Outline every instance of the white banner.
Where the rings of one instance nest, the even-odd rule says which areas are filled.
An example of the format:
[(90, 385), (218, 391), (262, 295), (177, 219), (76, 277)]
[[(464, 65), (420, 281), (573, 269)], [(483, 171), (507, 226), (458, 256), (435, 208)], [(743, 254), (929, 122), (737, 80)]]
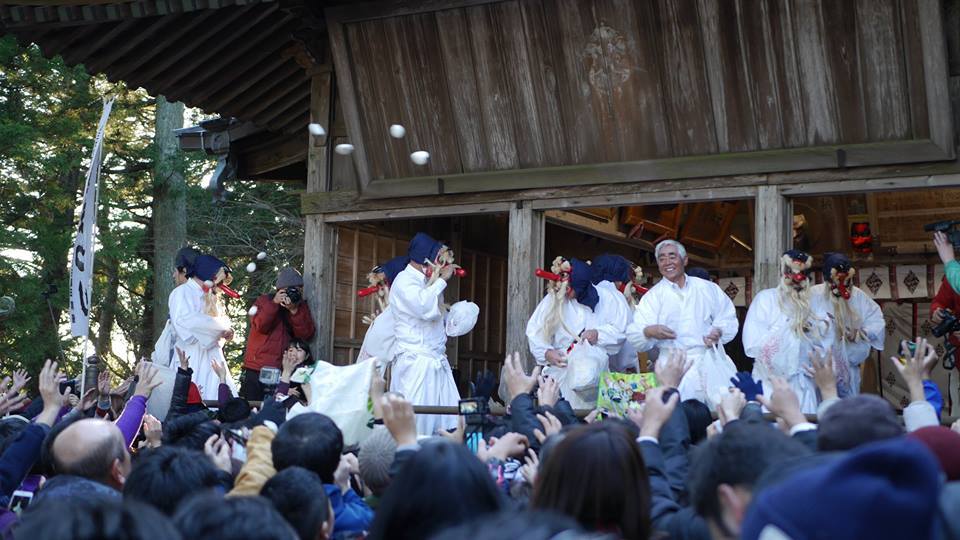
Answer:
[(113, 99), (105, 100), (93, 147), (93, 151), (82, 198), (76, 236), (72, 252), (70, 296), (71, 335), (75, 337), (86, 337), (89, 332), (89, 323), (96, 229), (96, 220), (98, 205), (98, 184), (102, 155), (102, 145), (105, 129), (113, 104)]

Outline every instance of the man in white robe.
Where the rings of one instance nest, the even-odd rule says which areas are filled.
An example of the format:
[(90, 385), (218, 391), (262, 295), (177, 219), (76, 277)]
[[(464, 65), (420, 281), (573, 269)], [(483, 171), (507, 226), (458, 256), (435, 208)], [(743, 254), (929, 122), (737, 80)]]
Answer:
[[(230, 269), (217, 258), (207, 255), (200, 255), (196, 260), (193, 277), (173, 290), (169, 298), (170, 320), (176, 335), (175, 347), (183, 351), (189, 359), (190, 367), (193, 371), (192, 380), (199, 389), (203, 400), (217, 400), (220, 381), (211, 363), (216, 362), (228, 370), (222, 350), (223, 342), (233, 339), (234, 334), (219, 297), (220, 292), (225, 289)], [(228, 376), (226, 381), (235, 396), (236, 388), (232, 377)]]
[[(411, 240), (409, 251), (410, 262), (397, 276), (391, 287), (389, 295), (389, 309), (393, 311), (396, 336), (396, 355), (391, 378), (391, 391), (399, 392), (415, 405), (457, 406), (460, 396), (446, 354), (446, 343), (450, 321), (443, 303), (443, 292), (458, 267), (452, 263), (452, 253), (441, 243), (421, 232)], [(416, 419), (418, 435), (433, 435), (439, 430), (457, 428), (458, 417), (454, 415), (432, 415), (418, 414)]]
[(610, 356), (618, 353), (625, 339), (625, 324), (628, 319), (627, 305), (621, 294), (591, 284), (592, 271), (588, 265), (576, 259), (568, 261), (558, 257), (552, 268), (559, 279), (554, 287), (537, 306), (526, 327), (529, 349), (538, 364), (546, 367), (543, 372), (559, 382), (562, 396), (575, 408), (594, 408), (600, 371), (608, 368)]
[[(616, 298), (623, 316), (622, 324), (617, 324), (625, 330), (631, 319), (633, 309), (629, 303), (628, 298), (634, 285), (634, 266), (622, 256), (613, 254), (603, 254), (591, 260), (592, 283), (599, 289), (605, 289), (612, 293)], [(639, 372), (639, 362), (637, 350), (624, 338), (618, 353), (610, 355), (609, 362), (609, 370), (617, 372)]]
[(754, 296), (745, 319), (742, 337), (745, 354), (754, 359), (753, 377), (757, 382), (768, 381), (767, 390), (771, 389), (771, 377), (776, 376), (787, 380), (799, 399), (802, 412), (811, 414), (816, 412), (818, 401), (815, 383), (803, 368), (811, 365), (810, 355), (820, 343), (825, 324), (816, 320), (811, 309), (811, 288), (810, 271), (813, 260), (811, 256), (799, 250), (788, 250), (781, 258), (781, 280), (777, 287), (763, 290)]
[[(178, 360), (175, 351), (176, 335), (168, 314), (168, 318), (160, 335), (157, 340), (150, 361), (159, 366), (176, 368)], [(174, 263), (173, 276), (176, 286), (184, 285), (193, 275), (193, 267), (199, 253), (191, 247), (184, 247), (177, 251)]]
[(643, 296), (626, 331), (628, 341), (641, 353), (658, 347), (661, 353), (666, 349), (683, 349), (694, 364), (683, 378), (678, 389), (682, 399), (697, 399), (714, 408), (722, 394), (731, 386), (730, 379), (736, 372), (735, 366), (722, 347), (736, 336), (739, 326), (734, 305), (729, 297), (714, 282), (686, 275), (685, 270), (688, 260), (686, 248), (674, 240), (665, 240), (656, 245), (655, 254), (662, 279)]
[(861, 377), (861, 366), (870, 355), (872, 350), (882, 350), (884, 345), (885, 323), (880, 306), (863, 291), (852, 283), (856, 272), (846, 255), (828, 252), (825, 256), (823, 268), (824, 283), (812, 287), (811, 296), (812, 302), (811, 306), (815, 316), (828, 322), (828, 328), (821, 343), (821, 348), (832, 351), (837, 379), (838, 395), (842, 397), (860, 394)]
[(375, 287), (375, 299), (379, 312), (375, 308), (375, 313), (365, 334), (358, 357), (357, 362), (361, 362), (370, 358), (377, 358), (381, 367), (381, 372), (394, 361), (396, 345), (395, 318), (394, 313), (389, 304), (389, 296), (390, 288), (396, 277), (409, 264), (409, 256), (398, 256), (373, 269), (370, 275), (371, 289)]

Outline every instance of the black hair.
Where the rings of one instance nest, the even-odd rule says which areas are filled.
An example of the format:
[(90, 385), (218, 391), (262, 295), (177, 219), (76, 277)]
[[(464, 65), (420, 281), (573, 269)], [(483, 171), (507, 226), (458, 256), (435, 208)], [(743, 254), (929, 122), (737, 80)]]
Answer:
[(339, 464), (343, 446), (342, 432), (330, 418), (318, 413), (306, 413), (297, 416), (283, 423), (271, 445), (274, 467), (280, 471), (292, 466), (300, 466), (316, 473), (325, 484), (332, 484), (334, 474)]
[(271, 478), (263, 485), (260, 494), (272, 503), (279, 512), (296, 531), (301, 540), (314, 540), (323, 525), (329, 518), (330, 503), (325, 491), (323, 483), (317, 474), (301, 467), (294, 466), (281, 471)]
[(504, 501), (487, 469), (465, 446), (442, 440), (427, 442), (404, 466), (401, 471), (391, 482), (380, 501), (369, 535), (370, 540), (421, 540), (445, 528), (462, 524), (474, 518), (503, 510)]
[(604, 422), (580, 426), (570, 431), (541, 464), (532, 500), (532, 508), (558, 511), (577, 520), (586, 529), (599, 531), (614, 531), (626, 540), (646, 539), (650, 532), (650, 487), (645, 464), (635, 439), (621, 422)]
[(689, 399), (681, 402), (681, 409), (686, 418), (689, 427), (691, 444), (697, 444), (705, 439), (707, 435), (707, 429), (713, 421), (709, 408), (701, 401), (694, 399)]
[(564, 533), (571, 535), (580, 535), (586, 533), (576, 521), (559, 513), (550, 511), (506, 511), (490, 516), (485, 516), (460, 526), (446, 529), (431, 537), (430, 540), (458, 540), (462, 539), (481, 540), (498, 540), (502, 539), (519, 540), (551, 540)]
[(294, 347), (303, 350), (306, 354), (305, 358), (301, 365), (304, 366), (309, 366), (315, 363), (310, 347), (309, 343), (297, 337), (292, 337), (287, 347), (287, 348)]
[(17, 439), (21, 432), (25, 429), (28, 424), (26, 420), (14, 417), (7, 417), (0, 420), (0, 455)]
[(163, 446), (159, 448), (145, 451), (140, 453), (124, 486), (123, 491), (125, 499), (137, 500), (151, 505), (167, 515), (172, 515), (185, 494), (192, 494), (219, 487), (220, 483), (218, 470), (207, 456), (196, 450), (174, 446)]
[(169, 540), (179, 540), (182, 536), (170, 519), (151, 507), (132, 501), (121, 502), (108, 499), (75, 497), (68, 499), (60, 499), (32, 506), (23, 514), (21, 522), (13, 530), (13, 538), (35, 540), (144, 540), (158, 538)]
[(218, 425), (210, 419), (209, 415), (205, 410), (180, 416), (167, 420), (163, 426), (163, 444), (181, 446), (198, 450), (203, 450), (205, 444), (209, 437), (220, 432)]
[(188, 277), (193, 277), (193, 267), (199, 254), (195, 249), (189, 246), (187, 246), (179, 249), (176, 254), (174, 264), (178, 271), (183, 272)]
[(223, 423), (230, 424), (244, 421), (250, 417), (252, 409), (249, 403), (246, 399), (240, 397), (236, 397), (228, 400), (218, 412), (216, 417)]
[(174, 523), (185, 537), (194, 538), (215, 538), (219, 540), (297, 540), (297, 534), (276, 510), (271, 503), (262, 497), (233, 497), (227, 498), (210, 494), (205, 494), (189, 498), (181, 504), (174, 517)]
[(692, 504), (698, 513), (706, 519), (722, 524), (717, 489), (721, 484), (751, 488), (762, 474), (773, 465), (811, 453), (805, 445), (787, 436), (765, 423), (737, 421), (726, 425), (722, 433), (698, 447), (692, 454), (688, 481)]

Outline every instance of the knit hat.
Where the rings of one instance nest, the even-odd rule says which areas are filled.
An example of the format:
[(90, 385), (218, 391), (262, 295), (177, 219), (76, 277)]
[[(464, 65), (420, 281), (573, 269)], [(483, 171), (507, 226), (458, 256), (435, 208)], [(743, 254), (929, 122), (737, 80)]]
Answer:
[(276, 284), (276, 289), (284, 289), (290, 287), (303, 287), (304, 284), (302, 276), (297, 270), (291, 267), (285, 267), (279, 272)]
[(905, 432), (891, 404), (883, 398), (868, 394), (847, 397), (828, 409), (819, 419), (817, 444), (820, 451), (848, 450), (867, 443), (901, 436)]
[(741, 539), (759, 539), (765, 531), (777, 530), (792, 540), (823, 539), (926, 539), (934, 537), (934, 528), (940, 484), (940, 471), (936, 460), (922, 444), (904, 437), (868, 445), (853, 451), (837, 461), (793, 475), (783, 482), (756, 494), (743, 522)]
[(419, 232), (414, 237), (409, 244), (408, 253), (409, 260), (419, 264), (424, 264), (425, 261), (435, 261), (443, 244), (425, 233)]
[(935, 456), (938, 460), (942, 469), (946, 476), (948, 481), (960, 480), (960, 434), (944, 426), (928, 426), (909, 433), (908, 436), (923, 443)]
[(628, 283), (632, 280), (633, 268), (629, 261), (619, 255), (606, 253), (599, 256), (593, 259), (590, 266), (592, 274), (591, 281), (594, 285), (603, 281)]
[(599, 297), (595, 287), (591, 281), (592, 274), (590, 266), (584, 262), (577, 259), (570, 259), (571, 266), (570, 285), (575, 292), (577, 301), (593, 310), (599, 301)]
[(176, 254), (175, 261), (175, 267), (178, 269), (183, 269), (187, 277), (192, 277), (193, 275), (195, 262), (199, 254), (194, 248), (188, 246), (179, 249)]
[(368, 486), (375, 495), (380, 495), (390, 485), (390, 478), (389, 471), (393, 461), (397, 446), (395, 441), (388, 430), (382, 426), (376, 426), (372, 432), (360, 445), (358, 457), (360, 476), (364, 484)]

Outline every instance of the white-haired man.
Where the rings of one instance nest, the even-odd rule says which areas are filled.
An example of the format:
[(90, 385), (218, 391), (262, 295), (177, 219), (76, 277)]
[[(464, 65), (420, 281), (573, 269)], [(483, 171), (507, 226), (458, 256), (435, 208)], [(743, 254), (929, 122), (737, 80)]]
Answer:
[(692, 363), (692, 367), (684, 376), (678, 388), (682, 399), (697, 399), (712, 407), (731, 384), (729, 379), (736, 374), (736, 367), (721, 347), (736, 336), (739, 326), (734, 305), (728, 296), (714, 282), (686, 275), (685, 270), (688, 260), (686, 249), (678, 241), (666, 240), (656, 245), (655, 252), (659, 270), (663, 278), (643, 296), (626, 331), (628, 341), (641, 353), (653, 349), (683, 349)]

